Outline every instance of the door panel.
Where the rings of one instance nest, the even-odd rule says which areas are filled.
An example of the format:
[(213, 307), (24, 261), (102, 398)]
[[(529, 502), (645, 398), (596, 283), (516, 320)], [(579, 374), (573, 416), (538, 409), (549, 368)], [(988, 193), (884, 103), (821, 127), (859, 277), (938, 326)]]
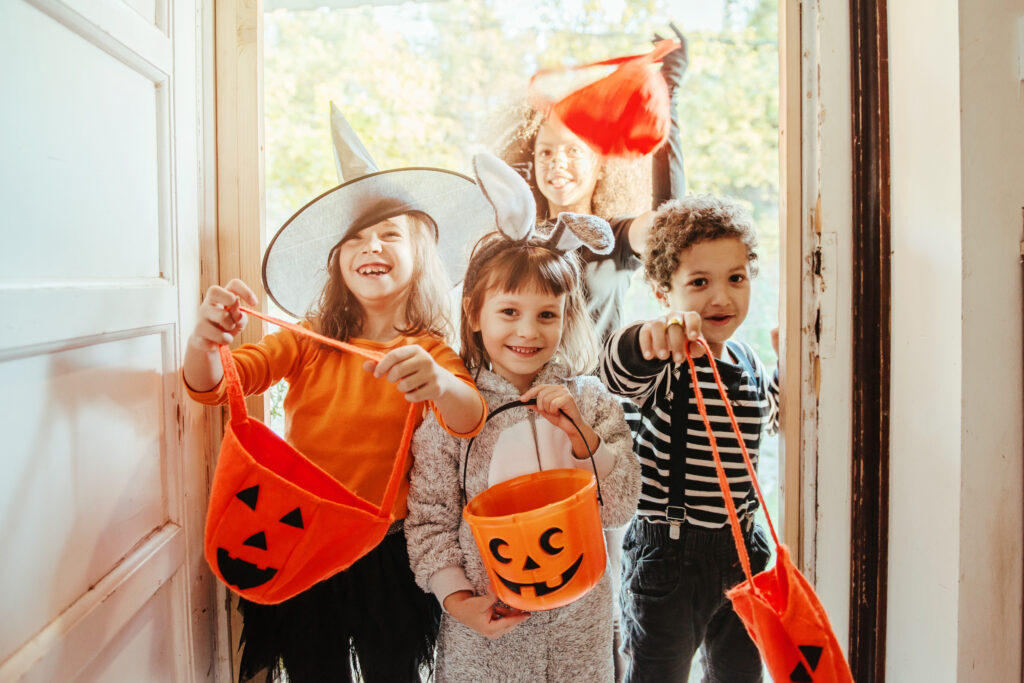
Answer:
[(195, 0), (167, 4), (161, 0), (0, 0), (0, 64), (0, 91), (11, 94), (0, 111), (0, 206), (4, 206), (5, 248), (0, 249), (0, 431), (5, 435), (0, 482), (0, 546), (6, 559), (0, 588), (0, 681), (173, 681), (216, 680), (214, 585), (202, 559), (202, 530), (209, 450), (204, 413), (184, 401), (179, 361), (198, 300), (200, 272), (198, 246), (205, 178), (202, 165), (203, 83), (199, 82), (200, 16)]

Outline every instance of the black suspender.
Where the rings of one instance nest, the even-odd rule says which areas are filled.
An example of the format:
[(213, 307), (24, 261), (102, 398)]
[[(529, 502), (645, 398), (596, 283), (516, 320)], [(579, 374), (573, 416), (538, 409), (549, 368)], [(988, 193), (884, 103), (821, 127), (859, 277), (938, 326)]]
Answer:
[(671, 539), (678, 539), (680, 535), (680, 527), (686, 516), (685, 501), (688, 413), (690, 389), (689, 363), (683, 362), (679, 367), (679, 374), (671, 383), (673, 396), (671, 411), (671, 421), (669, 469), (669, 496), (666, 515), (670, 525), (669, 535)]

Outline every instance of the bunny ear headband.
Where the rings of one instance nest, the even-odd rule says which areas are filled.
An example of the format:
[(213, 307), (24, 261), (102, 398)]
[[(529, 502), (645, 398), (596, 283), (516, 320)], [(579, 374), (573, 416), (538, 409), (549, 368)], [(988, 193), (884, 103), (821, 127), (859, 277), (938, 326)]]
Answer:
[[(537, 230), (536, 214), (536, 203), (532, 192), (523, 177), (503, 161), (488, 153), (479, 153), (473, 157), (474, 171), (479, 185), (485, 196), (494, 208), (499, 233), (507, 239), (494, 241), (485, 247), (485, 252), (473, 260), (478, 264), (486, 263), (491, 253), (507, 247), (509, 242), (525, 244), (529, 242), (563, 254), (583, 246), (597, 254), (608, 254), (613, 250), (614, 240), (610, 225), (606, 220), (591, 215), (563, 212), (559, 214), (553, 230), (548, 234)], [(467, 272), (465, 280), (470, 281), (472, 272)]]

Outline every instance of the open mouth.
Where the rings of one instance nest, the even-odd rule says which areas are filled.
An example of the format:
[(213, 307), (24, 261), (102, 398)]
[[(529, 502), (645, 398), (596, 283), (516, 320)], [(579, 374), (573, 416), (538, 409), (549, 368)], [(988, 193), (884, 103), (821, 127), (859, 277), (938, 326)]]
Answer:
[(227, 550), (223, 548), (217, 548), (217, 559), (218, 569), (225, 582), (229, 585), (234, 586), (241, 590), (253, 588), (264, 584), (271, 580), (278, 570), (270, 567), (263, 569), (254, 564), (247, 561), (231, 557)]
[(537, 354), (541, 351), (541, 347), (535, 347), (513, 346), (505, 346), (516, 355), (528, 358)]
[(532, 589), (536, 597), (542, 597), (564, 587), (575, 575), (580, 567), (583, 559), (582, 553), (570, 568), (562, 573), (558, 584), (554, 586), (549, 586), (546, 582), (524, 583), (518, 583), (509, 580), (494, 572), (505, 586), (518, 595), (522, 595), (523, 589)]
[(718, 316), (707, 316), (703, 318), (706, 321), (711, 323), (715, 325), (724, 325), (730, 322), (735, 316), (729, 315), (720, 315)]
[(379, 277), (385, 275), (391, 271), (391, 267), (389, 265), (381, 263), (375, 263), (371, 264), (366, 264), (358, 267), (355, 271), (361, 275), (371, 277)]
[(572, 179), (564, 177), (554, 177), (548, 181), (548, 184), (555, 189), (560, 190), (565, 188), (565, 187), (573, 182)]

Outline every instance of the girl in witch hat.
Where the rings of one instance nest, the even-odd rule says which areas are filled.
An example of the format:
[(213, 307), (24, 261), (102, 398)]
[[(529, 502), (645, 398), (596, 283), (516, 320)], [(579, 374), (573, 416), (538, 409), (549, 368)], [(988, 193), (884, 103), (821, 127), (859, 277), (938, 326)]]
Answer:
[[(245, 394), (261, 393), (281, 379), (290, 383), (285, 403), (287, 441), (363, 500), (380, 500), (389, 478), (410, 402), (426, 402), (432, 419), (455, 435), (474, 435), (483, 425), (486, 407), (458, 355), (448, 346), (447, 281), (445, 265), (459, 273), (464, 235), (492, 222), (493, 213), (471, 178), (437, 169), (411, 168), (373, 173), (338, 186), (305, 206), (276, 233), (263, 260), (263, 282), (268, 294), (282, 309), (319, 334), (384, 354), (377, 364), (284, 329), (233, 351)], [(430, 672), (439, 618), (439, 604), (416, 587), (410, 570), (402, 526), (408, 482), (405, 477), (392, 513), (397, 521), (380, 544), (349, 567), (291, 599), (271, 606), (240, 600), (243, 621), (240, 678), (245, 681), (265, 670), (268, 683), (284, 674), (291, 683), (362, 680), (370, 682), (415, 681)], [(257, 305), (253, 291), (239, 280), (208, 289), (186, 351), (184, 377), (191, 397), (210, 406), (227, 401), (216, 346), (229, 343), (247, 324), (239, 304)]]

